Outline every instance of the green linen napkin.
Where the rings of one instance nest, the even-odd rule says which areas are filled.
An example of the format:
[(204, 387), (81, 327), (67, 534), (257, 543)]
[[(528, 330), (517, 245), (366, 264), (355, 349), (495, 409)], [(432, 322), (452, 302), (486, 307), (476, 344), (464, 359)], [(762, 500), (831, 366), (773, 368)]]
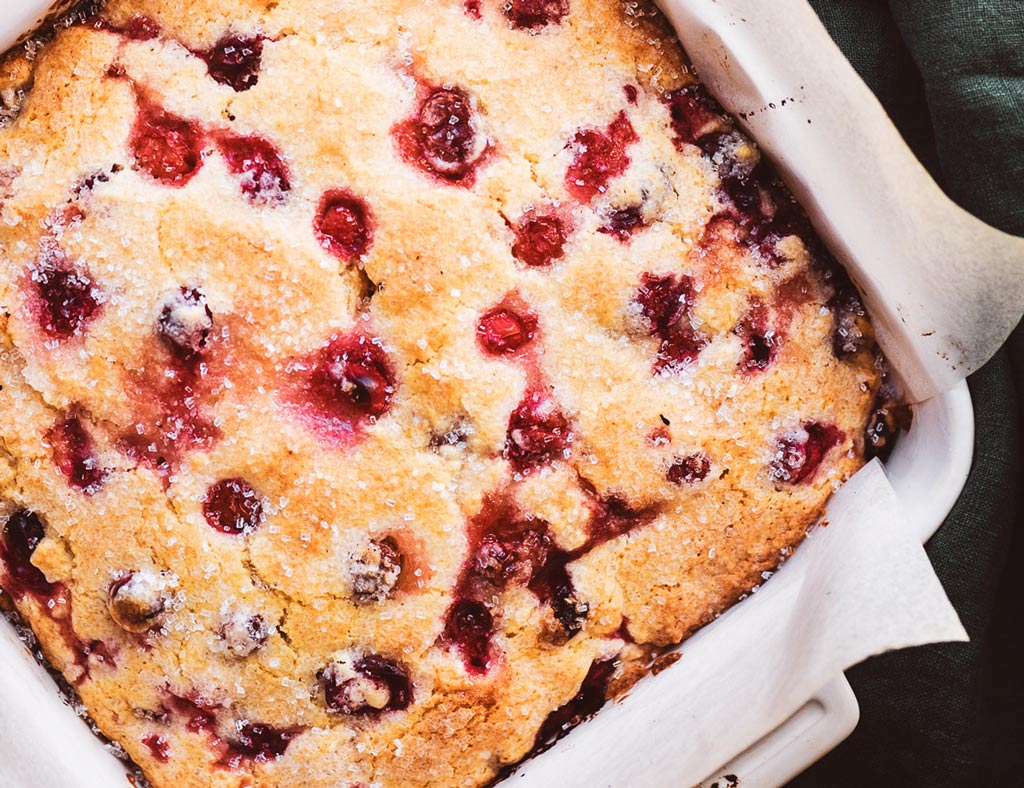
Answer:
[[(1024, 390), (1024, 333), (1020, 328), (1012, 342), (970, 381), (977, 421), (975, 464), (962, 499), (927, 550), (972, 639), (972, 643), (931, 646), (878, 657), (848, 672), (862, 707), (862, 721), (851, 739), (791, 784), (791, 788), (970, 788), (993, 785), (1024, 786), (1024, 577), (1019, 568), (1024, 560), (1021, 409)], [(877, 95), (915, 152), (953, 199), (991, 225), (1024, 236), (1024, 0), (810, 0), (813, 6), (862, 77)]]

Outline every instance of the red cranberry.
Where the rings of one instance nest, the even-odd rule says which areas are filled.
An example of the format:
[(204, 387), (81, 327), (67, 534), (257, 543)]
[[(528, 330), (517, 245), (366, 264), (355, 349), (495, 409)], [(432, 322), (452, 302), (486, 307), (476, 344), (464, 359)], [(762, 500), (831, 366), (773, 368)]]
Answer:
[(397, 662), (378, 655), (371, 655), (360, 658), (342, 658), (332, 663), (323, 671), (321, 678), (328, 707), (336, 712), (349, 715), (374, 715), (384, 712), (405, 710), (412, 701), (412, 686), (406, 669)]
[(169, 605), (166, 584), (163, 578), (150, 570), (126, 573), (111, 585), (108, 594), (108, 610), (115, 623), (127, 632), (139, 634), (158, 628), (161, 624)]
[(129, 141), (135, 169), (166, 186), (181, 187), (188, 183), (202, 166), (203, 132), (197, 124), (172, 114), (148, 101), (140, 100), (138, 114)]
[(514, 29), (534, 31), (550, 25), (558, 25), (569, 12), (569, 0), (505, 0), (503, 8), (504, 13)]
[(490, 612), (483, 603), (473, 599), (465, 598), (455, 602), (447, 611), (443, 640), (458, 649), (469, 671), (475, 673), (483, 673), (489, 668), (491, 659), (491, 638), (493, 631), (493, 619)]
[(370, 540), (362, 549), (349, 556), (348, 572), (353, 600), (360, 604), (379, 603), (391, 597), (398, 585), (402, 571), (403, 556), (395, 539), (390, 536), (377, 540)]
[(832, 346), (835, 356), (840, 359), (845, 359), (857, 354), (865, 347), (868, 341), (862, 326), (865, 321), (866, 312), (856, 292), (852, 290), (838, 293), (829, 301), (828, 306), (833, 316), (832, 337)]
[(236, 657), (243, 658), (250, 656), (263, 648), (270, 637), (272, 629), (261, 615), (235, 610), (231, 610), (223, 616), (218, 635), (228, 651)]
[(755, 302), (734, 331), (744, 342), (744, 351), (739, 364), (740, 368), (749, 373), (755, 373), (767, 369), (776, 357), (781, 339), (780, 334), (769, 323), (768, 309), (759, 302)]
[(446, 179), (457, 180), (465, 177), (483, 155), (486, 145), (477, 128), (472, 101), (466, 92), (457, 88), (443, 88), (434, 91), (421, 106), (417, 123), (417, 133), (421, 155), (425, 162), (434, 173)]
[(479, 344), (486, 353), (496, 356), (511, 355), (533, 340), (537, 330), (537, 317), (531, 314), (520, 314), (508, 308), (496, 307), (483, 315), (478, 322), (476, 331)]
[(188, 360), (200, 354), (206, 348), (213, 325), (213, 316), (204, 294), (198, 289), (183, 287), (165, 301), (158, 323), (158, 335), (165, 346), (177, 357), (183, 360)]
[(548, 464), (564, 456), (573, 439), (573, 435), (569, 422), (549, 395), (541, 391), (534, 391), (527, 394), (510, 416), (503, 455), (518, 473), (525, 473), (535, 467)]
[(562, 219), (554, 214), (541, 214), (528, 209), (513, 228), (515, 238), (512, 248), (513, 257), (531, 267), (547, 267), (564, 257), (568, 236), (568, 229)]
[(32, 310), (43, 332), (53, 339), (59, 341), (67, 340), (77, 335), (100, 314), (102, 294), (87, 273), (72, 265), (58, 247), (44, 248), (35, 268), (30, 273), (31, 283), (37, 297), (31, 302)]
[(638, 101), (639, 91), (636, 86), (627, 84), (623, 88), (627, 101), (630, 105), (636, 105)]
[(697, 144), (704, 137), (720, 130), (725, 124), (724, 110), (706, 91), (701, 84), (693, 84), (668, 93), (665, 97), (671, 116), (672, 126), (677, 138), (677, 144)]
[(0, 544), (0, 559), (4, 563), (7, 577), (3, 587), (11, 596), (17, 599), (29, 594), (39, 597), (48, 597), (57, 589), (31, 561), (33, 554), (46, 535), (42, 521), (37, 514), (20, 508), (10, 515), (4, 527)]
[(330, 253), (348, 262), (355, 262), (369, 251), (373, 241), (374, 218), (371, 209), (363, 198), (346, 189), (339, 189), (326, 192), (321, 199), (314, 224), (314, 228), (321, 245)]
[(386, 353), (375, 340), (357, 335), (337, 339), (321, 351), (308, 381), (307, 390), (313, 405), (329, 419), (350, 424), (362, 420), (374, 420), (389, 411), (395, 388), (394, 372)]
[(474, 575), (485, 580), (499, 589), (515, 585), (527, 585), (544, 566), (553, 547), (552, 541), (545, 529), (535, 529), (520, 523), (510, 531), (486, 534), (482, 538), (475, 554), (473, 568)]
[(670, 275), (661, 276), (646, 273), (642, 276), (640, 286), (634, 299), (639, 308), (640, 316), (650, 334), (659, 338), (661, 342), (654, 368), (656, 372), (672, 371), (695, 361), (708, 342), (707, 338), (692, 325), (690, 316), (695, 300), (694, 280), (684, 275), (677, 277)]
[(643, 273), (640, 284), (633, 301), (639, 306), (640, 313), (652, 335), (663, 336), (668, 334), (674, 326), (686, 320), (695, 303), (695, 289), (693, 279), (688, 276), (658, 275), (650, 273)]
[(224, 134), (218, 140), (218, 147), (230, 171), (240, 178), (242, 192), (250, 200), (257, 203), (267, 203), (280, 201), (291, 188), (287, 168), (277, 148), (266, 140), (256, 136), (233, 136)]
[(258, 83), (263, 51), (263, 38), (258, 36), (250, 37), (229, 34), (219, 40), (213, 48), (195, 53), (206, 62), (210, 76), (218, 83), (229, 86), (237, 92), (247, 91)]
[(243, 535), (252, 533), (259, 527), (263, 519), (263, 504), (261, 499), (248, 482), (239, 478), (232, 478), (218, 481), (210, 487), (203, 501), (203, 514), (210, 527), (222, 533), (230, 535)]
[(47, 433), (45, 437), (52, 449), (54, 462), (68, 480), (69, 484), (86, 495), (92, 496), (100, 490), (107, 476), (107, 472), (100, 464), (94, 453), (94, 445), (92, 439), (77, 416), (69, 415), (58, 421)]
[(124, 36), (131, 40), (138, 41), (146, 41), (155, 39), (160, 36), (160, 28), (157, 22), (151, 18), (141, 14), (135, 14), (121, 29)]
[(865, 432), (865, 458), (870, 459), (877, 457), (883, 461), (888, 459), (901, 432), (909, 431), (913, 422), (913, 409), (903, 402), (899, 390), (888, 378), (888, 370), (883, 370), (883, 383), (876, 396)]
[(769, 466), (769, 473), (773, 480), (795, 485), (813, 479), (829, 450), (841, 444), (845, 439), (844, 432), (834, 425), (815, 422), (807, 422), (800, 429), (790, 431), (777, 439), (775, 447), (776, 453)]
[(586, 719), (595, 714), (603, 707), (607, 700), (608, 689), (616, 669), (616, 663), (612, 660), (593, 663), (576, 696), (566, 704), (551, 713), (540, 728), (535, 741), (535, 750), (542, 751), (547, 749)]
[(237, 768), (242, 762), (261, 763), (277, 760), (285, 754), (292, 740), (302, 732), (298, 729), (279, 729), (264, 723), (245, 721), (239, 721), (235, 723), (236, 733), (225, 741), (227, 750), (221, 758), (220, 763), (231, 768)]
[(667, 476), (668, 480), (676, 485), (693, 484), (704, 480), (710, 472), (711, 463), (707, 455), (702, 452), (683, 458), (677, 458), (668, 469)]
[(465, 0), (464, 5), (464, 9), (467, 15), (476, 20), (482, 19), (481, 0)]
[(569, 143), (575, 156), (567, 171), (565, 179), (566, 188), (573, 197), (583, 203), (588, 203), (597, 195), (606, 191), (609, 181), (627, 171), (630, 161), (626, 148), (640, 140), (624, 110), (618, 114), (606, 131), (594, 129), (580, 129)]
[(161, 32), (158, 23), (149, 17), (141, 14), (135, 14), (126, 23), (115, 25), (110, 23), (98, 16), (99, 10), (97, 2), (78, 2), (73, 5), (71, 19), (78, 17), (89, 27), (96, 30), (103, 30), (118, 34), (132, 41), (146, 41), (158, 38)]
[(640, 205), (624, 207), (607, 211), (599, 231), (603, 233), (615, 236), (619, 241), (625, 243), (637, 232), (646, 226)]
[(598, 500), (594, 508), (593, 516), (589, 525), (590, 539), (587, 545), (588, 550), (634, 530), (650, 522), (654, 515), (651, 510), (634, 508), (627, 500), (617, 495), (609, 495)]
[(142, 739), (142, 742), (150, 752), (153, 758), (160, 763), (169, 763), (171, 751), (170, 745), (166, 738), (157, 734), (149, 734)]

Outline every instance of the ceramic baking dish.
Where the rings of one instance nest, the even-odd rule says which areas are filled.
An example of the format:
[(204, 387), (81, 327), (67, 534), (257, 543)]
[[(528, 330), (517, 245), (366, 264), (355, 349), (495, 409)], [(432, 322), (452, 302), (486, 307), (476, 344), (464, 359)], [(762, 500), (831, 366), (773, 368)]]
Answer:
[[(73, 709), (65, 703), (49, 674), (39, 665), (11, 626), (0, 620), (0, 785), (4, 788), (112, 788), (127, 784), (127, 767), (115, 757), (116, 749), (101, 742)], [(918, 405), (913, 430), (901, 439), (886, 470), (915, 533), (924, 541), (935, 532), (959, 496), (972, 463), (974, 416), (966, 383), (947, 394)], [(742, 752), (705, 781), (705, 785), (777, 788), (818, 759), (849, 735), (860, 718), (856, 700), (844, 678), (839, 675), (787, 721)], [(643, 708), (627, 697), (614, 715), (600, 715), (508, 779), (508, 785), (535, 788), (557, 784), (562, 788), (584, 788), (559, 764), (572, 750), (594, 740), (612, 743), (620, 740), (619, 729), (640, 727), (656, 718), (655, 709)], [(0, 49), (14, 41), (19, 33), (31, 26), (47, 3), (36, 0), (6, 0), (0, 19)], [(645, 757), (641, 750), (624, 757), (611, 745), (600, 749), (607, 754), (606, 787), (613, 788), (630, 785), (629, 763)], [(659, 676), (659, 702), (671, 704), (674, 668)], [(657, 783), (642, 788), (681, 788), (676, 771), (667, 767)], [(720, 622), (715, 622), (697, 637), (706, 637)], [(585, 788), (600, 788), (589, 780)]]

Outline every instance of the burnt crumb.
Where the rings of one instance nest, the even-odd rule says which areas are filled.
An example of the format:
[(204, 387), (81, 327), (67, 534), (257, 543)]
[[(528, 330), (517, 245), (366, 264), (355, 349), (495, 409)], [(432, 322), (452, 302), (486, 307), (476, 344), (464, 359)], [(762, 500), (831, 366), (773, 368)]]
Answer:
[(662, 422), (665, 426), (670, 426), (671, 424), (670, 420), (665, 416), (660, 414), (659, 413), (659, 417)]
[(661, 655), (655, 659), (650, 669), (651, 674), (655, 676), (659, 674), (673, 665), (681, 659), (682, 654), (678, 652), (674, 652)]
[(881, 370), (882, 382), (876, 395), (864, 434), (864, 452), (866, 460), (877, 458), (883, 462), (887, 461), (892, 452), (900, 433), (909, 431), (913, 422), (913, 408), (904, 401), (901, 391), (893, 381), (887, 363), (880, 355), (876, 362)]

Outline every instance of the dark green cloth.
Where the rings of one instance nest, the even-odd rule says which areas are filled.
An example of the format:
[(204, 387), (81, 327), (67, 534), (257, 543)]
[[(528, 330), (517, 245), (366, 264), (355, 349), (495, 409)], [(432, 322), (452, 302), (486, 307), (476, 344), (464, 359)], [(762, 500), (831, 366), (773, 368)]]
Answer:
[[(927, 548), (935, 567), (971, 636), (970, 644), (946, 644), (899, 652), (874, 659), (848, 672), (863, 709), (860, 726), (847, 742), (790, 785), (794, 788), (970, 788), (995, 785), (1024, 786), (1024, 592), (1024, 565), (1021, 409), (1024, 390), (1024, 333), (1020, 329), (1008, 347), (970, 381), (977, 421), (975, 464), (961, 502)], [(951, 197), (988, 223), (1024, 236), (1024, 0), (811, 0), (814, 7), (858, 71), (878, 96), (911, 146)]]

